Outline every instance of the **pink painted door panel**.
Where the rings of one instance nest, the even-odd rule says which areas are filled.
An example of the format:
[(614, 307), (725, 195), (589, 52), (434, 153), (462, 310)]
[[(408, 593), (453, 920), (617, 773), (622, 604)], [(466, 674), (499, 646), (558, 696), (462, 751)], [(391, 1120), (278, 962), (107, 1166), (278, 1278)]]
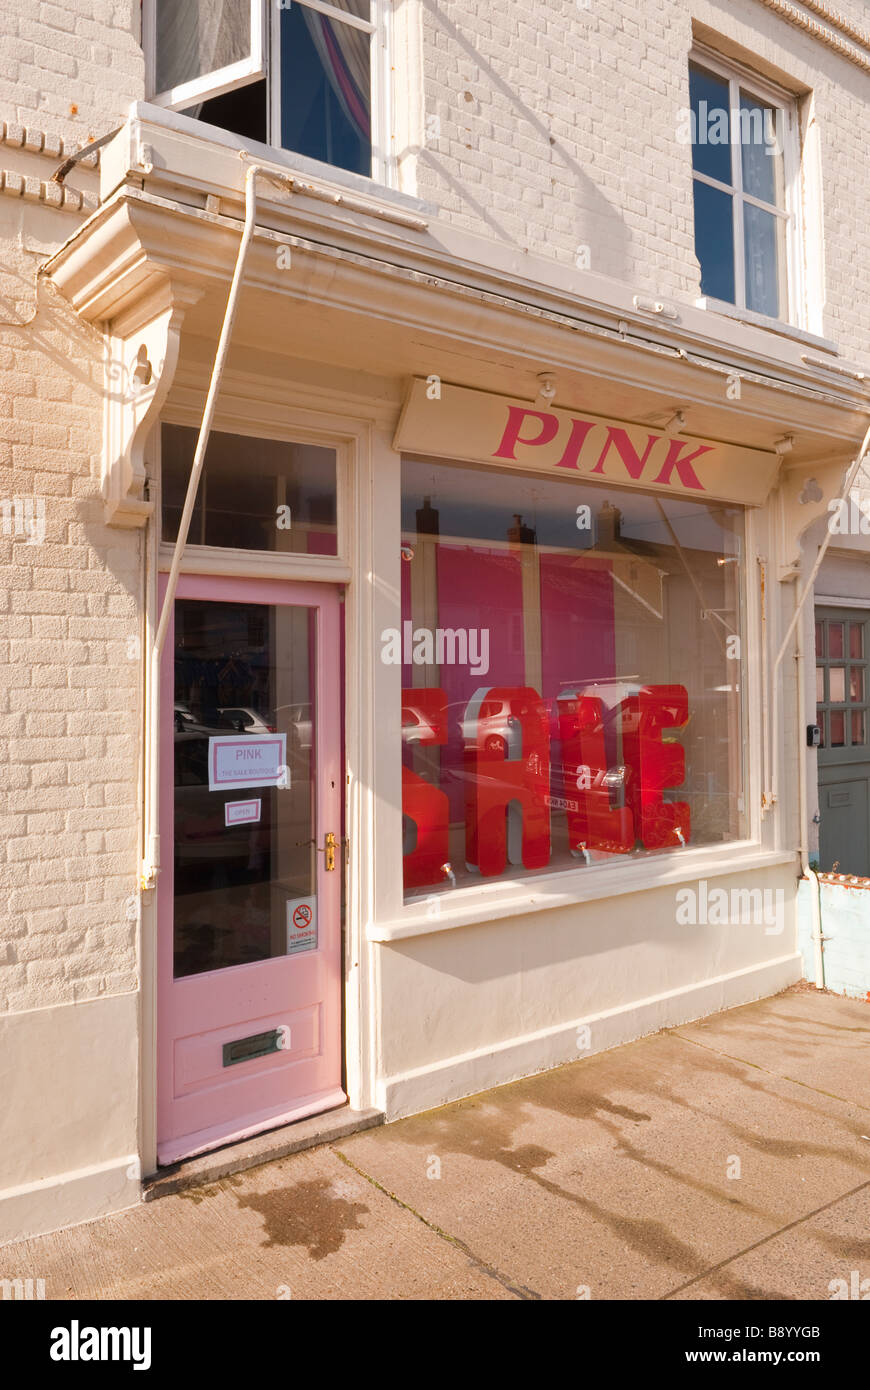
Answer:
[[(186, 575), (180, 579), (161, 673), (160, 824), (162, 865), (158, 893), (158, 1161), (164, 1164), (246, 1135), (341, 1104), (341, 831), (339, 598), (329, 586)], [(325, 847), (329, 831), (338, 842), (331, 871)]]

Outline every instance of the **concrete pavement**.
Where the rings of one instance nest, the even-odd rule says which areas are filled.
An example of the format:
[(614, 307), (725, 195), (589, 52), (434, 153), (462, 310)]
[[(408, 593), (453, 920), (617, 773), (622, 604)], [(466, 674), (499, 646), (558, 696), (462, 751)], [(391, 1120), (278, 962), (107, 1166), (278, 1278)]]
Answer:
[(42, 1278), (47, 1299), (578, 1299), (831, 1299), (831, 1281), (870, 1277), (870, 1005), (798, 986), (784, 993), (384, 1127), (373, 1129), (148, 1203), (120, 1215), (0, 1249), (0, 1278)]

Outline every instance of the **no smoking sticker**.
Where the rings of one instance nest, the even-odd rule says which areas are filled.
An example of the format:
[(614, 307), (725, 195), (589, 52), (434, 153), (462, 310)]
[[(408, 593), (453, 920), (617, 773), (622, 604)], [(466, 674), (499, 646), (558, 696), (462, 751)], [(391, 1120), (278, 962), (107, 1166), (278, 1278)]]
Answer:
[(316, 901), (312, 898), (294, 898), (287, 900), (287, 955), (294, 954), (317, 949)]

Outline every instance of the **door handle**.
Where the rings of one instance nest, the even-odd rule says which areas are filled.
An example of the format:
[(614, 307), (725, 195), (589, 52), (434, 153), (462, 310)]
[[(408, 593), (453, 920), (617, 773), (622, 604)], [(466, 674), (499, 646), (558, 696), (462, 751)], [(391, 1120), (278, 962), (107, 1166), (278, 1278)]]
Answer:
[[(325, 871), (329, 872), (335, 870), (335, 853), (339, 844), (345, 844), (347, 841), (337, 839), (335, 832), (326, 832), (323, 847), (316, 846), (316, 852), (325, 853)], [(314, 838), (300, 842), (296, 842), (297, 847), (315, 845)]]
[(325, 855), (325, 869), (327, 872), (335, 870), (335, 861), (336, 839), (334, 832), (327, 832), (325, 836), (324, 846), (322, 851)]

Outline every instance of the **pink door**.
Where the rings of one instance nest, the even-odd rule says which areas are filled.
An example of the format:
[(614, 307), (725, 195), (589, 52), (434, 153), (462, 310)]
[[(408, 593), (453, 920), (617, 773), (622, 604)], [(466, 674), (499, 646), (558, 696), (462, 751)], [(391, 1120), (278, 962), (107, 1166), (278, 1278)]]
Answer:
[(341, 1082), (341, 743), (339, 597), (331, 586), (184, 575), (179, 582), (161, 673), (160, 824), (158, 1035), (158, 1161), (162, 1164), (345, 1103)]

